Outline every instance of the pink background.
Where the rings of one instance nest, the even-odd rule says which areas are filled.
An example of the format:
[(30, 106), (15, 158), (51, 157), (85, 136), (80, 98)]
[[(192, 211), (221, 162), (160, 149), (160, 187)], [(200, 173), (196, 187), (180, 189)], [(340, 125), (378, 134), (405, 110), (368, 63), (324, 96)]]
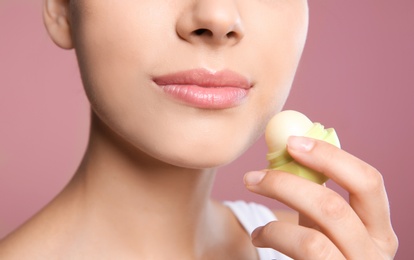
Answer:
[[(375, 166), (383, 173), (387, 186), (390, 199), (394, 226), (400, 239), (400, 248), (397, 259), (411, 259), (414, 254), (411, 219), (414, 214), (414, 189), (410, 183), (414, 181), (413, 170), (408, 166), (414, 161), (414, 83), (414, 0), (368, 0), (362, 1), (348, 0), (344, 1), (310, 1), (311, 20), (308, 43), (287, 108), (303, 111), (313, 120), (322, 122), (326, 126), (334, 126), (341, 137), (343, 148)], [(43, 28), (41, 17), (41, 1), (25, 0), (0, 0), (0, 238), (27, 219), (49, 201), (63, 187), (77, 167), (86, 145), (88, 126), (88, 106), (80, 83), (78, 71), (73, 52), (60, 50), (52, 44)], [(248, 193), (242, 185), (242, 176), (247, 170), (264, 168), (266, 164), (264, 156), (266, 152), (263, 138), (240, 159), (220, 170), (213, 196), (219, 199), (242, 199), (259, 201), (273, 208), (281, 205)]]

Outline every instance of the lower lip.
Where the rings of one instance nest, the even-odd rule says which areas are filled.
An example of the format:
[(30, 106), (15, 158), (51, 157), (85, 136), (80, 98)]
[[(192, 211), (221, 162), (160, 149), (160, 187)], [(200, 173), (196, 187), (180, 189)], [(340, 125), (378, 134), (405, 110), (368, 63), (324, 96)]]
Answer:
[(160, 85), (161, 89), (166, 93), (176, 99), (188, 105), (199, 108), (210, 109), (224, 109), (234, 107), (240, 105), (246, 97), (248, 93), (248, 89), (233, 87), (202, 87), (195, 85)]

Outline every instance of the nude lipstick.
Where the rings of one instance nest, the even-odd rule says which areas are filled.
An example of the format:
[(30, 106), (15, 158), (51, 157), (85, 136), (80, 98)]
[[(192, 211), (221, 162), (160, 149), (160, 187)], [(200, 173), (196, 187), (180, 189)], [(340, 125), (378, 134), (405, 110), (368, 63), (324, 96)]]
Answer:
[(212, 72), (205, 69), (193, 69), (170, 74), (154, 77), (153, 80), (164, 92), (173, 98), (187, 105), (199, 108), (208, 109), (224, 109), (234, 107), (240, 105), (246, 97), (252, 85), (248, 79), (237, 73), (229, 70), (223, 70), (215, 72)]

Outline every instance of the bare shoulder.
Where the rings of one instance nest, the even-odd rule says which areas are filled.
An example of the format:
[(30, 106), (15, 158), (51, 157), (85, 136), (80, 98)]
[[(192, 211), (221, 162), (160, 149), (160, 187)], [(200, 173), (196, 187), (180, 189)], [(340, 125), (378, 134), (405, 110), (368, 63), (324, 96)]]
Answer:
[(31, 237), (30, 234), (24, 234), (25, 228), (20, 228), (8, 235), (0, 241), (0, 259), (10, 260), (19, 259), (29, 259), (26, 257), (30, 257), (32, 259), (38, 259), (31, 246), (39, 241), (39, 239), (33, 239), (33, 243), (28, 243), (27, 239)]
[(275, 215), (279, 221), (287, 222), (295, 224), (297, 224), (299, 219), (298, 213), (290, 210), (272, 210), (272, 211)]
[(0, 240), (0, 260), (29, 259), (57, 259), (63, 245), (67, 245), (71, 232), (74, 222), (68, 214), (59, 208), (53, 209), (50, 204), (33, 216), (18, 228), (4, 238)]
[(0, 259), (4, 260), (33, 259), (46, 259), (44, 252), (50, 252), (50, 240), (46, 239), (45, 233), (49, 233), (45, 227), (44, 229), (45, 224), (41, 225), (37, 223), (36, 219), (31, 219), (16, 230), (0, 240)]

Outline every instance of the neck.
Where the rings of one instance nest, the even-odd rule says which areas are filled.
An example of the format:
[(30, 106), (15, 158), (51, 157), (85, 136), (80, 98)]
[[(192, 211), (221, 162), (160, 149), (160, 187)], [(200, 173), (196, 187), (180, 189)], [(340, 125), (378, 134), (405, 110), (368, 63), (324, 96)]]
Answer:
[[(68, 194), (74, 191), (82, 198), (80, 205), (86, 216), (90, 217), (88, 225), (96, 226), (101, 232), (107, 228), (113, 232), (115, 226), (119, 238), (125, 242), (137, 241), (134, 247), (154, 253), (154, 249), (150, 244), (161, 245), (165, 250), (166, 244), (161, 240), (168, 240), (167, 245), (175, 244), (170, 250), (180, 250), (188, 252), (188, 247), (207, 236), (212, 236), (211, 232), (214, 218), (212, 203), (209, 198), (214, 177), (214, 169), (185, 169), (167, 164), (157, 160), (132, 147), (104, 125), (96, 116), (92, 116), (90, 141), (84, 159), (75, 176), (66, 189)], [(171, 243), (172, 238), (177, 243)]]

